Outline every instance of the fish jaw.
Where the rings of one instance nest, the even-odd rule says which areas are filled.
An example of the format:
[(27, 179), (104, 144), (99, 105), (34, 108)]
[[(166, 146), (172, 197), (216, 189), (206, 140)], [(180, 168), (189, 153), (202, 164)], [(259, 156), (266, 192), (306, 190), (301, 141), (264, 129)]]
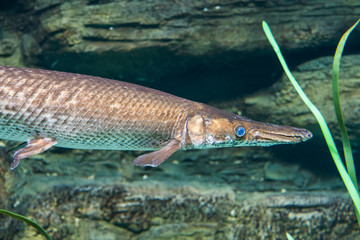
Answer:
[(246, 127), (246, 134), (243, 140), (247, 145), (256, 146), (269, 146), (279, 144), (294, 144), (307, 141), (313, 137), (312, 133), (308, 130), (303, 128), (299, 128), (287, 126), (282, 126), (273, 124), (263, 123), (251, 121), (243, 124), (248, 127)]

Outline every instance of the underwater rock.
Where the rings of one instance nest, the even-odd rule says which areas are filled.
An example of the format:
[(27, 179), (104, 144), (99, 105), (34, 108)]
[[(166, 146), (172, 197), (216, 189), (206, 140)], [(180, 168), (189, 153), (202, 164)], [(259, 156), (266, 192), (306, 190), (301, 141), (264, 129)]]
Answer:
[[(71, 186), (67, 185), (59, 186), (36, 196), (29, 196), (18, 200), (27, 207), (27, 215), (35, 219), (48, 230), (54, 239), (100, 239), (129, 239), (221, 239), (225, 240), (240, 239), (285, 239), (285, 232), (289, 232), (295, 237), (301, 239), (349, 239), (359, 237), (358, 231), (354, 231), (357, 225), (353, 207), (347, 194), (335, 194), (307, 192), (259, 193), (233, 192), (230, 188), (220, 184), (214, 184), (206, 186), (194, 183), (181, 186), (176, 186), (158, 182), (144, 180), (125, 184), (101, 185), (85, 185)], [(33, 228), (27, 228), (25, 234), (17, 239), (25, 239), (39, 237)]]
[[(3, 143), (0, 142), (0, 209), (11, 210), (10, 202), (11, 202), (7, 187), (10, 186), (7, 181), (10, 178), (8, 168), (7, 161), (10, 160), (5, 148), (4, 149)], [(5, 215), (0, 214), (0, 239), (5, 240), (9, 240), (13, 239), (15, 232), (22, 228), (21, 224), (17, 221)]]
[[(18, 35), (19, 34), (12, 31), (1, 31), (0, 29), (0, 64), (3, 65), (23, 66), (24, 65), (22, 57), (23, 52), (21, 47), (22, 41)], [(1, 18), (0, 16), (0, 20), (1, 22)]]
[(7, 193), (5, 187), (5, 181), (6, 181), (5, 177), (7, 174), (8, 170), (7, 161), (6, 162), (7, 156), (6, 151), (4, 147), (2, 145), (0, 148), (0, 187), (1, 185), (0, 192), (0, 208), (6, 208), (7, 206)]
[[(14, 171), (7, 171), (8, 177), (5, 183), (9, 200), (8, 209), (30, 217), (46, 228), (55, 239), (98, 239), (99, 235), (106, 239), (175, 239), (181, 237), (185, 239), (257, 239), (263, 237), (280, 237), (287, 231), (300, 238), (312, 236), (325, 238), (335, 235), (335, 229), (345, 236), (356, 234), (356, 220), (351, 202), (346, 193), (338, 193), (344, 187), (337, 177), (328, 178), (308, 171), (298, 164), (283, 164), (287, 171), (278, 171), (281, 166), (272, 153), (262, 148), (215, 149), (196, 151), (180, 151), (163, 164), (156, 168), (144, 168), (134, 167), (130, 164), (137, 153), (117, 151), (70, 150), (55, 148), (34, 157), (24, 160), (21, 167)], [(15, 221), (12, 231), (6, 231), (8, 239), (15, 235), (21, 239), (42, 239), (32, 228)], [(345, 222), (347, 224), (344, 231), (341, 227)], [(9, 159), (3, 163), (8, 168)]]
[[(250, 61), (255, 65), (259, 65), (251, 71), (261, 68), (265, 70), (269, 64), (268, 74), (257, 79), (242, 76), (242, 84), (249, 84), (247, 79), (257, 80), (258, 86), (268, 83), (272, 68), (276, 66), (270, 59), (259, 64), (259, 59), (272, 53), (261, 26), (261, 20), (267, 20), (282, 48), (292, 52), (312, 55), (315, 48), (335, 47), (342, 31), (353, 23), (360, 14), (360, 4), (356, 1), (311, 1), (271, 2), (263, 0), (211, 1), (199, 0), (171, 1), (165, 0), (137, 1), (114, 0), (110, 1), (86, 0), (64, 1), (66, 0), (36, 1), (17, 0), (12, 9), (0, 13), (5, 21), (0, 23), (0, 27), (19, 29), (19, 36), (25, 34), (32, 35), (22, 39), (22, 47), (28, 65), (35, 65), (47, 68), (140, 82), (152, 82), (160, 79), (165, 84), (171, 76), (180, 75), (178, 82), (184, 79), (184, 72), (194, 69), (201, 72), (208, 79), (212, 77), (214, 67), (223, 68), (223, 73), (216, 78), (221, 78)], [(189, 72), (188, 76), (195, 75), (193, 80), (201, 78), (198, 74)], [(31, 55), (27, 52), (35, 49), (42, 50)], [(234, 79), (233, 72), (230, 78)]]
[[(0, 196), (0, 208), (3, 209), (7, 209), (7, 200), (8, 196), (5, 187), (5, 176), (6, 168), (6, 164), (4, 156), (5, 149), (3, 148), (4, 147), (0, 148)], [(4, 234), (8, 229), (10, 224), (8, 223), (11, 221), (8, 216), (2, 215), (0, 213), (0, 238), (3, 239), (5, 238)]]
[[(314, 126), (312, 130), (316, 133), (320, 134), (317, 127), (317, 123), (315, 118), (302, 101), (286, 76), (284, 76), (270, 88), (259, 92), (245, 98), (245, 109), (244, 114), (249, 117), (258, 119), (262, 121), (272, 121), (281, 124), (299, 126)], [(336, 139), (341, 140), (335, 115), (332, 97), (332, 84), (331, 80), (332, 74), (332, 57), (322, 57), (302, 64), (296, 67), (292, 72), (294, 76), (310, 99), (319, 109), (322, 113)], [(360, 55), (349, 55), (343, 57), (341, 61), (339, 84), (342, 111), (351, 142), (356, 148), (360, 147), (360, 97), (360, 74), (359, 70), (360, 64)]]
[(0, 56), (9, 56), (13, 54), (14, 54), (15, 50), (15, 46), (12, 41), (11, 39), (5, 39), (7, 38), (0, 40)]

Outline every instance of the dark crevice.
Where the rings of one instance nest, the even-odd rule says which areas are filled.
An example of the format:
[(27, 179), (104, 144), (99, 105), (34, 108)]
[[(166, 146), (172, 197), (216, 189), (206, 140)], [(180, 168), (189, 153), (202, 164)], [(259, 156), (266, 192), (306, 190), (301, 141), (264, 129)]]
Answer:
[[(65, 56), (61, 53), (52, 52), (44, 61), (48, 68), (56, 61), (54, 69), (71, 72), (75, 72), (132, 82), (154, 88), (196, 101), (207, 102), (234, 99), (270, 86), (281, 77), (283, 71), (276, 57), (272, 51), (250, 52), (245, 53), (234, 51), (221, 52), (204, 56), (180, 55), (165, 48), (157, 47), (150, 47), (127, 52), (120, 52), (69, 54)], [(333, 54), (335, 48), (331, 47), (312, 48), (290, 51), (282, 50), (290, 69), (294, 69), (300, 64), (319, 57)], [(83, 39), (88, 41), (115, 42), (135, 42), (132, 40), (111, 40), (94, 37), (87, 37)], [(172, 39), (160, 39), (152, 41), (175, 41)], [(55, 45), (50, 49), (56, 49)], [(348, 50), (354, 51), (353, 47)], [(350, 45), (356, 46), (355, 43)]]
[(89, 0), (87, 4), (88, 5), (102, 5), (107, 4), (113, 2), (113, 0)]
[(102, 29), (117, 28), (139, 28), (143, 29), (152, 28), (159, 28), (159, 24), (144, 24), (134, 22), (134, 23), (115, 24), (86, 24), (83, 26), (90, 28), (98, 28)]
[(2, 0), (0, 6), (0, 11), (7, 11), (14, 10), (15, 5), (16, 7), (17, 1), (18, 0)]
[(61, 3), (56, 4), (50, 5), (44, 8), (40, 9), (35, 12), (37, 15), (40, 15), (44, 13), (45, 12), (49, 11), (58, 7), (61, 6)]
[(165, 39), (167, 38), (159, 39), (129, 39), (131, 40), (125, 39), (111, 39), (99, 37), (91, 36), (92, 37), (88, 36), (90, 37), (83, 37), (82, 39), (86, 41), (99, 42), (145, 42), (149, 41), (158, 42), (164, 42), (179, 41), (179, 39)]
[[(86, 41), (97, 42), (139, 42), (132, 39), (129, 40), (125, 39), (110, 39), (99, 37), (93, 36), (90, 36), (86, 37), (81, 38)], [(146, 39), (142, 41), (147, 41), (147, 39)], [(141, 41), (140, 39), (139, 41)]]
[(60, 33), (62, 33), (66, 31), (66, 29), (58, 29), (58, 30), (48, 33), (48, 38), (52, 37)]
[(52, 39), (50, 38), (60, 33), (62, 33), (66, 31), (66, 29), (57, 29), (59, 30), (49, 33), (44, 38), (39, 41), (39, 46), (42, 46), (50, 40), (48, 39)]

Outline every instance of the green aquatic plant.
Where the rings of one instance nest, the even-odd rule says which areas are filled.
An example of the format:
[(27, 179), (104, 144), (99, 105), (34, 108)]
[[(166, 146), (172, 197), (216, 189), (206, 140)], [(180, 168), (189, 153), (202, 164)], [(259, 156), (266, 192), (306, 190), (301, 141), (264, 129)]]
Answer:
[(18, 220), (22, 221), (32, 226), (36, 229), (48, 240), (52, 240), (51, 236), (37, 223), (34, 221), (26, 217), (12, 212), (7, 210), (1, 209), (0, 210), (0, 214), (6, 215)]
[[(349, 35), (352, 31), (357, 25), (360, 20), (360, 18), (353, 26), (346, 31), (342, 37), (339, 42), (334, 56), (332, 74), (333, 99), (334, 106), (336, 115), (340, 130), (342, 139), (345, 161), (348, 173), (358, 192), (358, 187), (356, 173), (354, 163), (351, 146), (345, 125), (342, 113), (340, 101), (339, 88), (339, 75), (340, 63), (342, 55), (343, 50), (346, 42)], [(358, 222), (360, 223), (359, 212), (356, 210)]]
[(290, 240), (294, 240), (294, 238), (288, 233), (286, 233), (287, 239)]
[[(341, 56), (347, 39), (349, 35), (359, 22), (360, 18), (342, 37), (338, 45), (334, 56), (333, 65), (332, 82), (333, 80), (333, 98), (335, 111), (340, 129), (342, 138), (345, 159), (347, 170), (345, 168), (335, 144), (327, 124), (321, 113), (305, 94), (296, 80), (291, 73), (282, 55), (279, 47), (275, 40), (267, 23), (263, 20), (263, 29), (279, 60), (287, 76), (298, 93), (311, 112), (312, 112), (319, 124), (335, 164), (346, 187), (354, 203), (358, 223), (360, 226), (360, 220), (359, 216), (360, 208), (360, 198), (358, 190), (356, 174), (350, 143), (342, 115), (339, 92), (339, 72)], [(292, 239), (291, 234), (287, 234), (288, 240)]]

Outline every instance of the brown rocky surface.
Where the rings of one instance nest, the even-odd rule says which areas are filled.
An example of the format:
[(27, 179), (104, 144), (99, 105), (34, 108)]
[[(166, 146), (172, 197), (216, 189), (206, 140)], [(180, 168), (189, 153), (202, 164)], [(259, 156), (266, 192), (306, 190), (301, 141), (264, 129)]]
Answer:
[[(10, 185), (8, 181), (10, 179), (12, 179), (11, 173), (9, 171), (7, 162), (10, 161), (9, 157), (2, 143), (0, 146), (0, 209), (10, 210), (11, 201), (9, 191), (10, 193)], [(1, 214), (0, 215), (0, 239), (9, 240), (13, 239), (14, 235), (16, 231), (21, 228), (21, 223), (16, 220)]]
[[(245, 114), (250, 117), (255, 116), (263, 121), (274, 121), (283, 124), (290, 123), (297, 126), (317, 126), (317, 121), (302, 101), (285, 75), (280, 80), (267, 90), (259, 92), (245, 98)], [(332, 57), (322, 57), (297, 66), (292, 73), (310, 99), (319, 108), (337, 139), (341, 139), (339, 134), (338, 127), (334, 110), (332, 95), (332, 83), (331, 79), (332, 69)], [(357, 149), (359, 148), (360, 138), (360, 72), (358, 71), (360, 64), (360, 55), (351, 55), (342, 57), (340, 72), (340, 79), (339, 83), (340, 89), (341, 104), (344, 115), (344, 119), (349, 133), (350, 140)]]
[[(75, 150), (63, 152), (55, 148), (36, 157), (22, 161), (21, 166), (14, 171), (8, 173), (9, 177), (6, 182), (9, 197), (8, 208), (37, 220), (56, 239), (98, 239), (100, 235), (105, 239), (278, 239), (285, 239), (285, 232), (289, 232), (299, 238), (326, 238), (350, 239), (358, 233), (352, 204), (340, 180), (332, 174), (317, 174), (298, 163), (286, 163), (279, 161), (275, 154), (260, 148), (243, 148), (180, 152), (157, 168), (135, 168), (131, 166), (133, 154), (116, 151), (91, 151)], [(9, 239), (15, 235), (19, 239), (42, 239), (29, 227), (25, 227), (16, 221), (14, 226), (3, 236)], [(292, 153), (301, 152), (296, 146)]]
[[(0, 41), (5, 42), (0, 49), (4, 64), (35, 66), (72, 72), (77, 72), (123, 80), (137, 82), (173, 92), (182, 96), (200, 100), (218, 98), (234, 97), (269, 85), (276, 80), (281, 72), (261, 28), (261, 20), (267, 20), (282, 48), (295, 59), (295, 64), (325, 52), (331, 54), (341, 35), (360, 15), (360, 5), (358, 1), (326, 1), (322, 0), (310, 1), (298, 1), (236, 0), (170, 1), (166, 0), (138, 1), (111, 0), (105, 1), (79, 0), (74, 1), (56, 0), (47, 1), (39, 0), (33, 1), (19, 0), (0, 12)], [(206, 98), (198, 92), (206, 87)], [(356, 30), (352, 36), (359, 40), (359, 34)], [(359, 49), (354, 39), (352, 46)]]
[[(204, 184), (184, 182), (178, 185), (171, 185), (153, 181), (145, 180), (129, 184), (97, 185), (58, 186), (45, 193), (27, 198), (20, 201), (19, 206), (23, 204), (29, 207), (27, 213), (44, 226), (55, 239), (112, 239), (257, 239), (285, 239), (286, 231), (301, 239), (356, 239), (359, 235), (359, 231), (352, 231), (357, 225), (352, 205), (347, 195), (342, 193), (332, 193), (330, 198), (328, 192), (309, 193), (305, 192), (276, 193), (272, 192), (263, 193), (235, 192), (227, 186), (219, 184)], [(42, 239), (32, 228), (26, 228), (25, 232), (20, 235), (20, 239)]]

